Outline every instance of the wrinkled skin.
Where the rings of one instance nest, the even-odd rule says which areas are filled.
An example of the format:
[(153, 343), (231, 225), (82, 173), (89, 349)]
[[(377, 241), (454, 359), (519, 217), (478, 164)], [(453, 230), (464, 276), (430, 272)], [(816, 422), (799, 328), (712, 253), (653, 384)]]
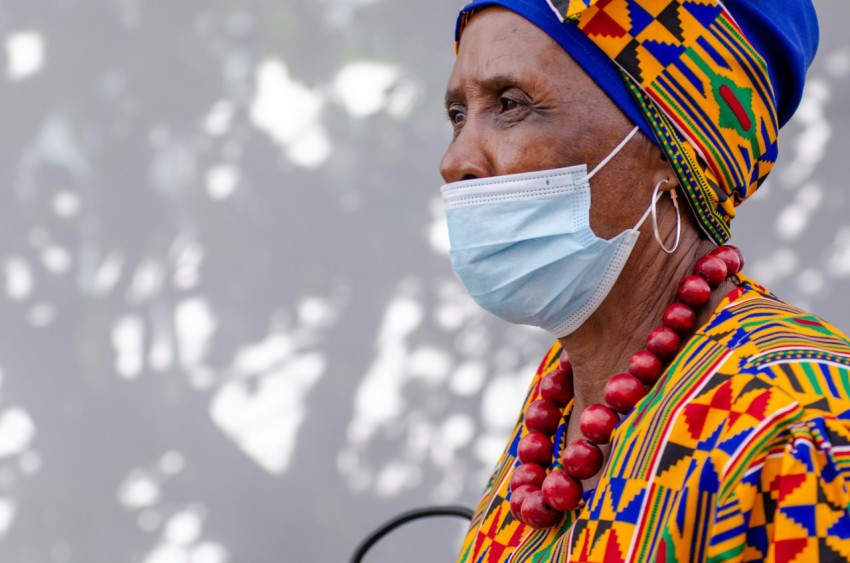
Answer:
[[(544, 32), (520, 16), (497, 6), (476, 13), (465, 30), (447, 88), (446, 108), (454, 133), (439, 170), (446, 182), (563, 167), (583, 163), (592, 170), (635, 126), (561, 47)], [(696, 260), (714, 248), (700, 233), (681, 194), (682, 240), (677, 252), (668, 256), (653, 237), (650, 220), (643, 224), (640, 238), (622, 274), (602, 305), (576, 332), (560, 340), (573, 363), (577, 412), (602, 399), (605, 382), (613, 375), (626, 370), (630, 355), (643, 347), (647, 334), (660, 323), (664, 308), (675, 300), (675, 290), (680, 280), (689, 274)], [(678, 189), (677, 179), (659, 148), (639, 133), (591, 181), (591, 227), (598, 236), (609, 239), (634, 226), (649, 205), (654, 186), (665, 179), (662, 190)], [(663, 197), (658, 203), (659, 229), (668, 247), (672, 246), (677, 216), (669, 197)], [(713, 300), (701, 313), (698, 322), (704, 323), (721, 298), (732, 289), (730, 281), (714, 291)], [(568, 441), (579, 437), (576, 415), (569, 420)], [(584, 484), (595, 485), (593, 478)]]

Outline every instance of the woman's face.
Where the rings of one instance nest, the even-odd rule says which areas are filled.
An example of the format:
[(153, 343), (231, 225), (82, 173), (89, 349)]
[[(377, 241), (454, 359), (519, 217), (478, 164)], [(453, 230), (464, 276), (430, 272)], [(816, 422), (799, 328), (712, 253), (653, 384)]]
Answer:
[[(544, 32), (520, 16), (502, 8), (493, 7), (476, 14), (464, 31), (457, 59), (449, 80), (446, 96), (446, 109), (453, 128), (453, 137), (441, 163), (441, 176), (447, 182), (556, 168), (582, 163), (591, 168), (609, 153), (634, 126), (582, 69)], [(647, 153), (648, 140), (639, 135), (614, 159), (594, 179), (591, 225), (598, 236), (610, 238), (631, 227), (649, 203), (652, 185), (639, 179), (648, 176)], [(647, 190), (633, 188), (637, 184), (647, 184)]]

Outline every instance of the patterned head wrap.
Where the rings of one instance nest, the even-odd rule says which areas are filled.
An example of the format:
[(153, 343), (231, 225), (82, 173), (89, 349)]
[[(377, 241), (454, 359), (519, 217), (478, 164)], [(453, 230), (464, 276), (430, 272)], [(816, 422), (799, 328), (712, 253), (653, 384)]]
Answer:
[(777, 157), (778, 130), (792, 115), (800, 100), (806, 72), (816, 50), (819, 37), (811, 0), (650, 0), (476, 0), (465, 7), (458, 19), (455, 42), (458, 46), (464, 27), (477, 9), (496, 4), (518, 13), (545, 31), (568, 52), (626, 114), (665, 152), (701, 226), (710, 239), (721, 245), (730, 237), (729, 227), (737, 205), (754, 193), (769, 173)]

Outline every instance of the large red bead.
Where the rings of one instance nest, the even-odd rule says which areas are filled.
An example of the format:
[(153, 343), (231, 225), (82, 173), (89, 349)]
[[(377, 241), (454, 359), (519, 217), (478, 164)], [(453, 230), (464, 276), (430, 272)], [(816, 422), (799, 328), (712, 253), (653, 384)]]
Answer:
[(651, 332), (648, 337), (646, 343), (646, 348), (663, 360), (668, 360), (674, 357), (678, 351), (680, 344), (680, 339), (677, 333), (669, 328), (665, 327), (658, 327)]
[(519, 441), (518, 448), (518, 457), (523, 464), (531, 463), (540, 465), (546, 467), (552, 462), (552, 456), (553, 446), (549, 437), (539, 432), (530, 432)]
[(511, 489), (510, 509), (512, 514), (517, 520), (521, 520), (521, 507), (524, 499), (531, 493), (541, 489), (530, 485), (524, 485), (515, 489)]
[(603, 462), (603, 455), (598, 446), (583, 439), (579, 439), (572, 442), (566, 447), (562, 456), (562, 462), (564, 469), (568, 474), (577, 479), (587, 479), (595, 475), (601, 470)]
[(544, 399), (533, 402), (526, 410), (524, 422), (527, 428), (531, 431), (536, 431), (548, 435), (554, 434), (563, 416), (563, 412), (554, 402)]
[(601, 403), (596, 403), (587, 407), (581, 415), (579, 421), (579, 426), (583, 435), (592, 442), (598, 444), (605, 444), (609, 442), (611, 434), (616, 425), (619, 421), (619, 416), (613, 409)]
[(710, 288), (707, 281), (700, 276), (693, 275), (684, 278), (678, 287), (677, 292), (678, 298), (684, 303), (694, 308), (698, 308), (707, 304), (710, 298)]
[(631, 358), (629, 364), (628, 372), (633, 375), (645, 384), (652, 385), (662, 375), (662, 364), (659, 358), (654, 354), (646, 350), (642, 350), (634, 354)]
[(738, 256), (740, 264), (739, 272), (744, 269), (745, 263), (744, 256), (740, 249), (736, 246), (726, 244), (728, 245), (723, 245), (733, 250)]
[(540, 380), (539, 387), (540, 394), (543, 398), (551, 401), (561, 408), (567, 405), (573, 396), (572, 377), (568, 377), (563, 370), (557, 369), (544, 377)]
[(728, 271), (725, 261), (718, 257), (709, 254), (700, 258), (696, 263), (693, 270), (694, 274), (703, 277), (711, 288), (716, 288), (726, 279)]
[(634, 376), (629, 374), (622, 373), (614, 376), (607, 383), (605, 389), (605, 402), (619, 412), (624, 414), (629, 412), (639, 400), (643, 398), (646, 394), (646, 390), (643, 383)]
[(582, 499), (583, 488), (581, 483), (562, 470), (556, 470), (547, 475), (542, 486), (542, 490), (545, 503), (556, 510), (563, 511), (571, 510), (577, 507)]
[(514, 490), (524, 485), (530, 485), (537, 488), (541, 486), (546, 474), (545, 469), (539, 465), (531, 463), (524, 463), (513, 469), (510, 482), (511, 489)]
[(683, 336), (691, 333), (695, 327), (697, 317), (695, 311), (683, 303), (677, 302), (667, 307), (663, 315), (663, 324)]
[(550, 528), (558, 524), (563, 516), (563, 512), (556, 510), (547, 504), (542, 491), (535, 491), (528, 494), (524, 500), (521, 507), (521, 520), (526, 524), (533, 528), (540, 529)]
[(727, 276), (733, 276), (740, 272), (742, 268), (742, 262), (741, 257), (738, 252), (730, 246), (723, 245), (713, 250), (710, 255), (722, 259), (727, 268)]

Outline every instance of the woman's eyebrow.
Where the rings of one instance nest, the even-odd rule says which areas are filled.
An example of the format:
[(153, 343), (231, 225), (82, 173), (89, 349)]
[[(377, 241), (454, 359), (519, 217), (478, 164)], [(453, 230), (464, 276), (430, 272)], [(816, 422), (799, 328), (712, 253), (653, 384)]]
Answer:
[(444, 98), (444, 104), (447, 109), (450, 105), (463, 99), (460, 88), (450, 88), (446, 90)]
[[(510, 86), (516, 86), (523, 82), (517, 74), (508, 72), (504, 72), (471, 81), (474, 88), (486, 92), (500, 91)], [(446, 90), (445, 98), (445, 106), (465, 98), (464, 91), (467, 89), (463, 87), (453, 87)]]
[(495, 91), (502, 90), (509, 86), (515, 86), (521, 83), (520, 77), (513, 73), (500, 73), (485, 78), (479, 81), (478, 84), (481, 89), (487, 91)]

